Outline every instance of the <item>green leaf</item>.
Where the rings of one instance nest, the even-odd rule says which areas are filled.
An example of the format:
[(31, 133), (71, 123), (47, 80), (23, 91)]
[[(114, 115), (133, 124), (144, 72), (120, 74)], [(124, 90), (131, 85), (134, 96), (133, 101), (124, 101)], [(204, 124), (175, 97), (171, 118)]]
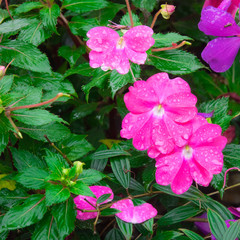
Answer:
[(52, 123), (51, 123), (39, 126), (25, 125), (26, 124), (18, 125), (24, 128), (21, 131), (27, 134), (32, 138), (40, 141), (47, 142), (47, 141), (44, 136), (45, 135), (47, 135), (49, 139), (53, 142), (57, 142), (66, 138), (69, 137), (70, 133), (70, 129), (60, 123), (54, 122)]
[(148, 231), (151, 233), (153, 233), (153, 230), (154, 218), (152, 218), (146, 221), (142, 224), (146, 229)]
[(2, 231), (0, 234), (0, 239), (2, 240), (6, 240), (8, 235), (9, 231)]
[(154, 240), (169, 240), (178, 239), (178, 237), (183, 235), (182, 233), (175, 231), (166, 231), (160, 232), (158, 231), (156, 235), (153, 239)]
[(74, 12), (81, 13), (90, 11), (95, 10), (97, 10), (103, 8), (107, 6), (107, 1), (103, 0), (64, 0), (62, 8), (65, 8), (70, 10)]
[(42, 169), (34, 167), (32, 167), (27, 169), (21, 173), (17, 175), (16, 180), (23, 185), (28, 188), (33, 189), (44, 189), (45, 187), (45, 179), (49, 174), (48, 172)]
[(130, 188), (129, 187), (130, 181), (130, 169), (131, 171), (130, 164), (128, 158), (124, 157), (115, 157), (110, 160), (112, 170), (115, 176), (122, 186), (126, 189)]
[[(133, 77), (130, 70), (127, 74), (120, 74), (115, 70), (114, 69), (111, 73), (110, 78), (110, 86), (112, 94), (112, 97), (113, 99), (117, 91), (129, 83), (133, 83), (134, 81)], [(135, 78), (136, 79), (140, 77), (140, 66), (136, 64), (132, 64), (131, 66), (133, 74)]]
[(47, 206), (51, 206), (53, 204), (60, 203), (65, 201), (70, 197), (70, 193), (69, 189), (61, 185), (55, 184), (48, 184), (46, 188), (46, 204)]
[(28, 43), (30, 43), (36, 46), (40, 45), (42, 43), (51, 36), (51, 33), (45, 29), (44, 30), (43, 22), (38, 20), (39, 19), (34, 19), (31, 24), (26, 27), (22, 28), (18, 37), (18, 40)]
[(45, 160), (50, 170), (55, 173), (59, 176), (61, 176), (63, 168), (67, 168), (69, 167), (65, 159), (60, 155), (56, 153), (50, 152), (52, 151), (45, 149), (46, 153)]
[(14, 33), (22, 28), (27, 26), (31, 24), (32, 23), (31, 19), (27, 19), (23, 18), (23, 19), (10, 20), (10, 21), (5, 22), (0, 25), (0, 34), (10, 33)]
[(89, 152), (95, 149), (93, 147), (85, 138), (86, 138), (86, 135), (80, 135), (72, 134), (67, 138), (66, 138), (60, 142), (59, 141), (60, 148), (64, 154), (66, 154), (71, 161), (81, 158)]
[[(0, 154), (4, 151), (7, 146), (7, 145), (9, 141), (9, 134), (8, 132), (4, 130), (5, 131), (1, 131), (1, 128), (0, 130)], [(1, 123), (1, 119), (0, 121)]]
[(127, 152), (123, 150), (119, 150), (115, 149), (117, 150), (104, 150), (96, 152), (91, 155), (91, 159), (99, 160), (103, 159), (108, 158), (119, 156), (127, 156), (131, 155)]
[(60, 236), (64, 239), (69, 235), (71, 234), (75, 227), (75, 222), (77, 213), (78, 212), (74, 209), (75, 205), (72, 198), (69, 198), (66, 202), (53, 206), (52, 213), (56, 221), (59, 231)]
[[(127, 26), (131, 26), (131, 22), (130, 20), (129, 13), (126, 13), (121, 19), (120, 24), (123, 25)], [(142, 25), (140, 21), (138, 16), (136, 14), (132, 13), (132, 15), (134, 26)]]
[(184, 40), (193, 40), (193, 39), (187, 36), (183, 36), (177, 33), (171, 32), (170, 33), (162, 34), (163, 33), (154, 34), (153, 37), (155, 40), (155, 42), (154, 47), (156, 48), (167, 47), (171, 47), (172, 45), (172, 43), (177, 43)]
[(76, 184), (70, 187), (70, 191), (75, 194), (77, 195), (81, 195), (95, 197), (95, 196), (88, 186), (82, 182), (78, 181), (77, 180)]
[(11, 88), (13, 83), (14, 77), (14, 75), (5, 75), (0, 81), (0, 95), (3, 95), (7, 93)]
[(63, 46), (59, 48), (58, 51), (59, 56), (60, 56), (66, 59), (69, 63), (72, 68), (76, 63), (77, 61), (80, 57), (80, 56), (86, 52), (86, 49), (83, 47), (81, 47), (74, 49), (68, 46)]
[(108, 216), (116, 214), (120, 212), (122, 212), (117, 209), (111, 208), (107, 208), (109, 209), (105, 209), (101, 211), (101, 215), (104, 216)]
[(59, 239), (57, 240), (62, 240), (64, 239), (60, 236), (59, 235), (58, 229), (55, 218), (51, 214), (47, 213), (41, 221), (36, 224), (35, 230), (31, 238), (33, 240), (41, 240), (45, 239), (50, 240), (54, 240)]
[(105, 238), (105, 240), (125, 240), (125, 239), (122, 233), (119, 229), (115, 228), (114, 228), (110, 230), (107, 234)]
[(125, 236), (126, 240), (130, 240), (132, 235), (133, 227), (134, 226), (130, 223), (125, 222), (120, 219), (121, 218), (116, 217), (116, 220), (119, 227), (124, 236)]
[(181, 206), (174, 209), (170, 211), (158, 220), (158, 225), (160, 226), (164, 226), (174, 224), (182, 221), (194, 216), (195, 216), (202, 212), (201, 211), (197, 206), (192, 205), (188, 204), (190, 205)]
[(14, 59), (15, 59), (12, 63), (13, 66), (16, 66), (21, 68), (38, 72), (51, 73), (51, 68), (48, 59), (45, 54), (41, 53), (39, 49), (38, 49), (33, 45), (21, 41), (15, 40), (11, 40), (13, 41), (9, 41), (1, 42), (0, 49), (0, 54), (2, 55), (2, 59), (6, 62), (8, 63)]
[(46, 110), (40, 109), (34, 109), (32, 110), (27, 110), (20, 112), (22, 113), (16, 114), (15, 113), (14, 118), (21, 122), (22, 122), (29, 125), (38, 126), (51, 123), (54, 122), (61, 122), (68, 123), (61, 118), (51, 113)]
[(12, 230), (21, 228), (26, 227), (38, 222), (38, 221), (42, 219), (47, 210), (45, 203), (45, 198), (44, 196), (39, 194), (35, 194), (25, 200), (23, 204), (16, 206), (10, 209), (6, 214), (3, 219), (3, 228), (5, 229)]
[(86, 169), (88, 170), (83, 170), (83, 171), (79, 176), (77, 181), (80, 181), (86, 184), (87, 185), (93, 185), (98, 182), (102, 180), (105, 176), (104, 174), (94, 169)]
[[(78, 74), (83, 76), (87, 76), (88, 77), (93, 75), (93, 72), (94, 74), (93, 68), (90, 67), (89, 63), (82, 63), (84, 64), (80, 64), (75, 67), (69, 69), (65, 72), (64, 76), (65, 78), (69, 76), (74, 74)], [(89, 85), (91, 83), (90, 81)]]
[(19, 14), (28, 12), (34, 9), (36, 9), (40, 8), (44, 6), (41, 2), (27, 2), (23, 3), (20, 5), (14, 10), (15, 14)]
[(186, 74), (191, 73), (199, 69), (204, 68), (204, 65), (199, 61), (197, 57), (190, 53), (180, 50), (170, 50), (168, 51), (154, 52), (153, 54), (149, 56), (149, 60), (147, 60), (146, 64), (152, 65), (154, 66), (161, 71), (162, 71), (173, 74)]
[(100, 204), (107, 200), (111, 195), (112, 194), (104, 194), (100, 196), (97, 200), (97, 204)]
[(240, 145), (236, 144), (227, 144), (223, 151), (224, 158), (224, 162), (227, 168), (236, 167), (240, 168)]
[(155, 172), (156, 168), (155, 167), (155, 163), (152, 164), (148, 166), (144, 169), (142, 175), (142, 179), (145, 186), (145, 184), (148, 185), (154, 181), (155, 179)]
[(231, 225), (224, 234), (223, 236), (223, 240), (235, 240), (237, 237), (240, 231), (240, 224), (239, 220), (235, 222), (231, 224)]
[(130, 178), (130, 181), (129, 188), (136, 191), (143, 192), (145, 191), (144, 187), (137, 181), (133, 178)]
[(4, 9), (0, 9), (0, 25), (7, 17), (8, 19), (9, 15), (8, 11)]
[(44, 26), (48, 29), (56, 33), (57, 33), (56, 29), (57, 19), (60, 15), (60, 9), (58, 5), (56, 4), (54, 4), (50, 7), (48, 6), (44, 8), (40, 11), (40, 17), (42, 20)]
[(210, 100), (212, 101), (202, 103), (199, 107), (199, 112), (209, 113), (213, 111), (214, 111), (212, 119), (212, 122), (221, 126), (222, 128), (223, 133), (228, 127), (232, 118), (232, 116), (227, 115), (228, 111), (229, 98), (224, 97), (216, 100)]
[(211, 183), (212, 186), (216, 189), (220, 191), (222, 190), (224, 182), (224, 179), (225, 173), (227, 169), (225, 165), (224, 165), (220, 174), (214, 175), (213, 176)]
[(187, 229), (178, 229), (181, 230), (187, 237), (188, 235), (189, 239), (194, 240), (203, 240), (205, 239), (196, 233)]
[(227, 227), (224, 221), (219, 214), (214, 211), (213, 211), (210, 209), (209, 208), (207, 214), (210, 228), (213, 235), (219, 240), (223, 240), (223, 237), (226, 231), (227, 231)]
[(89, 104), (84, 104), (80, 105), (76, 108), (73, 111), (71, 115), (71, 121), (72, 121), (83, 118), (91, 114), (92, 113), (97, 109), (98, 103), (87, 103)]
[(149, 12), (152, 12), (155, 6), (157, 1), (155, 0), (150, 1), (148, 0), (134, 0), (132, 1), (135, 6), (141, 9), (145, 9)]
[(19, 172), (23, 172), (28, 169), (31, 169), (32, 167), (41, 168), (45, 168), (46, 166), (46, 164), (39, 158), (35, 155), (25, 150), (18, 150), (15, 148), (11, 148), (11, 152), (13, 157), (14, 162), (14, 166), (18, 169)]

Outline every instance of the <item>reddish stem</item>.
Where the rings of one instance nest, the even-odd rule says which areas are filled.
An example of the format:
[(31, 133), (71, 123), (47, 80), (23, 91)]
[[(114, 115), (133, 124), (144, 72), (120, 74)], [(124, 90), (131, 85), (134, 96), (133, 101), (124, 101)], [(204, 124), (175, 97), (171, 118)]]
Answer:
[(173, 44), (173, 46), (171, 47), (158, 48), (152, 49), (152, 52), (156, 52), (170, 50), (177, 49), (185, 45), (186, 43), (186, 41), (182, 41), (181, 43), (177, 45)]
[(128, 0), (125, 0), (126, 2), (127, 7), (128, 11), (131, 24), (132, 29), (134, 26), (132, 15), (130, 5)]
[(151, 28), (153, 28), (157, 19), (160, 14), (162, 10), (161, 8), (154, 16), (151, 26)]
[(14, 20), (13, 17), (12, 17), (9, 9), (8, 2), (9, 1), (5, 0), (6, 7), (8, 12), (11, 19)]
[(223, 189), (226, 185), (226, 181), (227, 173), (232, 170), (236, 170), (240, 171), (240, 169), (236, 167), (234, 167), (227, 169), (227, 171), (225, 173), (224, 178), (224, 180)]

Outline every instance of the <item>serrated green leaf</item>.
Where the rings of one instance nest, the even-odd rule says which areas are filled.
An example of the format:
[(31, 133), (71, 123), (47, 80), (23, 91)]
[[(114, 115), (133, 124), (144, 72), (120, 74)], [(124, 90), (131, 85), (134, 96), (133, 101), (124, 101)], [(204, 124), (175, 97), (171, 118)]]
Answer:
[(118, 210), (113, 208), (107, 208), (109, 209), (105, 209), (101, 211), (101, 215), (104, 216), (108, 216), (116, 214), (120, 212), (122, 212)]
[(227, 227), (224, 221), (219, 214), (214, 211), (210, 209), (209, 208), (207, 214), (210, 228), (213, 235), (219, 240), (223, 240), (223, 237), (226, 231), (227, 231)]
[(57, 19), (60, 15), (60, 9), (58, 5), (57, 4), (53, 4), (53, 5), (45, 7), (41, 10), (40, 11), (40, 17), (42, 20), (43, 24), (45, 27), (53, 32), (57, 33), (56, 29)]
[(236, 144), (227, 144), (223, 151), (224, 158), (224, 162), (227, 168), (236, 167), (240, 168), (240, 145)]
[(223, 133), (228, 127), (232, 118), (232, 116), (227, 115), (228, 111), (229, 98), (224, 97), (216, 100), (210, 100), (212, 101), (202, 103), (199, 107), (199, 112), (209, 113), (213, 111), (214, 111), (212, 119), (212, 122), (221, 126), (222, 128)]
[(0, 25), (8, 16), (9, 18), (9, 14), (8, 11), (4, 9), (0, 9)]
[(60, 142), (59, 141), (60, 148), (64, 154), (66, 154), (71, 161), (81, 158), (89, 152), (95, 149), (93, 147), (85, 138), (86, 138), (86, 135), (82, 135), (72, 134), (67, 138), (66, 138)]
[(5, 22), (0, 25), (0, 34), (10, 33), (14, 33), (21, 29), (22, 28), (23, 28), (31, 24), (32, 23), (31, 19), (28, 19), (24, 18), (22, 19), (18, 19), (12, 20)]
[(199, 61), (197, 57), (190, 53), (180, 50), (171, 50), (167, 51), (155, 52), (149, 56), (149, 60), (147, 60), (146, 64), (152, 65), (156, 67), (158, 69), (165, 72), (173, 74), (186, 74), (191, 73), (199, 69), (204, 68), (204, 65)]
[(93, 185), (97, 182), (101, 181), (103, 179), (105, 175), (102, 173), (94, 169), (86, 169), (88, 170), (83, 170), (83, 171), (79, 176), (77, 181), (80, 181), (86, 184), (87, 185)]
[(6, 214), (3, 219), (3, 228), (5, 229), (12, 230), (21, 228), (29, 226), (37, 222), (42, 219), (47, 210), (45, 203), (45, 198), (43, 195), (35, 194), (30, 197), (24, 201), (25, 202), (21, 205), (16, 206), (10, 209)]
[(70, 193), (69, 189), (61, 185), (55, 184), (48, 184), (46, 187), (46, 204), (47, 206), (51, 206), (53, 204), (60, 203), (65, 201), (70, 197)]
[(78, 181), (77, 180), (76, 184), (70, 187), (70, 191), (75, 194), (78, 195), (90, 196), (95, 197), (95, 196), (88, 186), (82, 182)]
[(25, 128), (20, 131), (23, 132), (27, 134), (32, 138), (40, 141), (47, 142), (46, 138), (43, 136), (45, 135), (53, 142), (57, 142), (70, 136), (70, 129), (65, 126), (59, 123), (55, 122), (54, 122), (52, 123), (51, 123), (39, 126), (37, 126), (28, 125), (22, 124), (17, 126)]
[(9, 63), (14, 59), (15, 59), (12, 63), (13, 66), (16, 66), (24, 69), (31, 70), (37, 72), (51, 73), (51, 68), (47, 57), (45, 54), (41, 53), (39, 49), (38, 49), (33, 45), (21, 41), (15, 40), (11, 40), (13, 41), (9, 41), (1, 42), (0, 49), (0, 54), (2, 55), (2, 59), (6, 62)]
[[(117, 91), (129, 83), (133, 83), (134, 81), (133, 77), (130, 71), (126, 74), (120, 74), (115, 70), (114, 69), (111, 73), (110, 78), (110, 86), (112, 94), (112, 97), (113, 99)], [(135, 78), (136, 79), (140, 77), (140, 66), (136, 64), (132, 64), (131, 66), (133, 74)]]
[(28, 188), (33, 189), (44, 189), (45, 185), (45, 179), (49, 174), (48, 172), (42, 169), (34, 167), (32, 167), (25, 170), (21, 173), (17, 175), (16, 180), (23, 185)]
[(169, 33), (164, 34), (160, 33), (154, 34), (153, 37), (155, 39), (155, 43), (153, 47), (157, 48), (166, 47), (171, 47), (172, 45), (172, 43), (177, 43), (184, 40), (193, 40), (193, 39), (187, 36), (183, 36), (177, 33), (171, 32)]
[(196, 233), (187, 229), (178, 229), (181, 230), (187, 237), (188, 235), (189, 239), (194, 240), (203, 240), (205, 239)]
[(19, 172), (23, 172), (28, 169), (31, 169), (32, 167), (41, 168), (45, 168), (46, 166), (46, 165), (43, 160), (42, 160), (38, 157), (35, 155), (25, 150), (18, 150), (15, 148), (11, 148), (11, 152), (13, 157), (14, 162), (14, 166), (18, 169)]
[(59, 234), (58, 229), (55, 218), (50, 214), (49, 213), (44, 216), (44, 218), (37, 224), (36, 225), (35, 230), (31, 238), (33, 240), (41, 240), (45, 239), (50, 240), (54, 240), (58, 239), (59, 240), (63, 240), (63, 239)]
[(203, 210), (198, 210), (200, 209), (196, 206), (192, 205), (188, 204), (190, 205), (181, 206), (174, 209), (170, 211), (158, 220), (158, 225), (160, 226), (164, 226), (174, 224), (182, 221), (194, 216), (198, 215)]
[[(131, 22), (130, 20), (129, 13), (126, 13), (121, 19), (120, 24), (123, 25), (127, 26), (131, 26)], [(135, 26), (142, 25), (140, 21), (138, 16), (136, 14), (132, 13), (132, 17), (134, 25)]]
[(66, 202), (53, 206), (52, 213), (56, 221), (59, 232), (62, 238), (64, 239), (73, 231), (75, 227), (75, 222), (77, 213), (78, 212), (74, 209), (75, 205), (72, 198), (69, 198)]
[(40, 2), (27, 2), (23, 3), (17, 7), (14, 11), (15, 14), (19, 14), (28, 12), (34, 9), (37, 9), (43, 7), (43, 4)]
[(78, 74), (84, 76), (88, 76), (86, 77), (92, 76), (94, 72), (92, 68), (90, 67), (89, 63), (82, 63), (84, 64), (80, 64), (75, 67), (69, 69), (65, 72), (64, 76), (65, 78), (69, 76), (74, 74)]
[(132, 236), (133, 227), (132, 223), (128, 223), (121, 220), (120, 218), (116, 217), (116, 220), (119, 227), (121, 231), (125, 237), (126, 240), (130, 240)]
[(124, 236), (123, 235), (119, 229), (115, 228), (114, 228), (110, 230), (107, 234), (105, 238), (105, 240), (125, 240)]
[(3, 95), (7, 93), (11, 88), (13, 83), (14, 77), (14, 75), (5, 75), (0, 81), (0, 95)]
[(148, 0), (134, 0), (132, 1), (135, 6), (141, 9), (145, 9), (149, 12), (152, 12), (155, 6), (157, 1), (155, 0), (150, 1)]
[(71, 10), (71, 11), (79, 13), (86, 12), (94, 10), (97, 10), (103, 8), (107, 6), (107, 1), (103, 0), (64, 0), (62, 8), (65, 8)]
[(235, 222), (230, 225), (230, 226), (224, 234), (223, 236), (223, 240), (235, 240), (237, 237), (240, 231), (240, 224), (239, 220)]
[(130, 188), (129, 187), (130, 181), (130, 172), (131, 168), (130, 167), (130, 163), (128, 159), (129, 158), (123, 157), (115, 157), (110, 160), (112, 170), (115, 176), (121, 185), (126, 189)]
[(12, 117), (16, 119), (20, 122), (22, 122), (29, 125), (38, 126), (51, 123), (53, 122), (57, 122), (68, 123), (61, 118), (51, 113), (46, 110), (40, 109), (35, 109), (31, 110), (27, 110), (20, 112), (22, 113), (16, 114)]

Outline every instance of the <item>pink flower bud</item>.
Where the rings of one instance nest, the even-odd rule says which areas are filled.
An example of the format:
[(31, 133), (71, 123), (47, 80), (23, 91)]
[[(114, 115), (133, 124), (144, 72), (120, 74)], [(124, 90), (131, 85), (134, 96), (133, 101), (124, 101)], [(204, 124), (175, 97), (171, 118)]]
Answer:
[(161, 13), (163, 18), (165, 19), (169, 19), (172, 14), (173, 14), (175, 10), (175, 6), (174, 5), (162, 4), (161, 6), (162, 10)]
[(3, 77), (5, 74), (6, 69), (5, 66), (0, 66), (0, 77)]

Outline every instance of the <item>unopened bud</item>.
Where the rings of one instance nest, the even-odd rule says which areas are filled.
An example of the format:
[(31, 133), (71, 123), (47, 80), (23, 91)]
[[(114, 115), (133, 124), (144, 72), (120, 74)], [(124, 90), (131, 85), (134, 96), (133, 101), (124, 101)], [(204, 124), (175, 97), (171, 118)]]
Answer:
[(0, 77), (3, 77), (5, 74), (6, 69), (5, 66), (0, 66)]
[(76, 165), (76, 175), (78, 176), (82, 173), (83, 169), (83, 165), (84, 165), (86, 164), (79, 161), (75, 161), (74, 164), (75, 167)]
[(162, 4), (161, 6), (162, 10), (161, 13), (163, 18), (165, 19), (169, 19), (172, 14), (173, 14), (175, 10), (175, 6), (174, 5)]
[(71, 169), (67, 169), (65, 168), (61, 170), (63, 171), (62, 172), (64, 176), (67, 176), (69, 174), (70, 170)]

